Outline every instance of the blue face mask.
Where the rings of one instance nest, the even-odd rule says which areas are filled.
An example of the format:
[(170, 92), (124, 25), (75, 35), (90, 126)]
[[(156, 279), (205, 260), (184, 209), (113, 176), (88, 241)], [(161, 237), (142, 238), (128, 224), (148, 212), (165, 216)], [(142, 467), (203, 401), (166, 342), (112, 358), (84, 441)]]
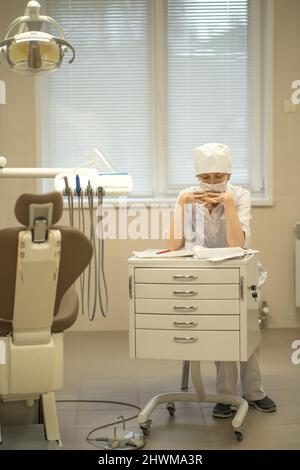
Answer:
[(199, 185), (200, 183), (200, 189), (201, 189), (208, 192), (225, 192), (227, 187), (227, 181), (219, 183), (213, 184), (207, 183), (200, 180)]

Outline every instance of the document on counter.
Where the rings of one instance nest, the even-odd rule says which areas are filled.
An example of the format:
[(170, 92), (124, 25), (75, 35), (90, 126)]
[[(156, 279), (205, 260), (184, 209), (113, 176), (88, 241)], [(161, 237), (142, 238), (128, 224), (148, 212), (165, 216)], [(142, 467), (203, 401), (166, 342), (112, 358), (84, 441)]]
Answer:
[(211, 261), (220, 261), (228, 259), (241, 258), (255, 253), (259, 253), (258, 250), (239, 248), (241, 247), (235, 247), (213, 248), (209, 248), (200, 246), (196, 246), (192, 248), (196, 258)]
[(138, 252), (134, 251), (133, 254), (138, 258), (167, 258), (188, 257), (193, 257), (195, 253), (191, 250), (187, 250), (181, 249), (172, 251), (164, 249), (148, 249), (141, 252)]

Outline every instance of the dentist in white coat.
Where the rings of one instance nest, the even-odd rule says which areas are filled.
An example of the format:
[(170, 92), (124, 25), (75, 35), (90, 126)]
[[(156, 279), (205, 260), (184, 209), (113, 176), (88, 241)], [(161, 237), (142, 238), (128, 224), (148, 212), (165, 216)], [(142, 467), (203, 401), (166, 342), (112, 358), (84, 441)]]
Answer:
[[(198, 186), (186, 188), (179, 194), (172, 219), (166, 233), (166, 242), (168, 250), (176, 250), (182, 248), (191, 249), (195, 244), (207, 247), (249, 247), (250, 236), (251, 202), (249, 191), (241, 186), (234, 186), (229, 181), (232, 172), (231, 161), (231, 152), (228, 146), (216, 143), (210, 143), (194, 149), (195, 167), (195, 174), (199, 182)], [(276, 405), (273, 400), (268, 397), (263, 389), (258, 347), (246, 362), (240, 363), (240, 375), (244, 398), (259, 411), (268, 412), (276, 411)], [(217, 393), (236, 395), (236, 389), (238, 377), (238, 368), (236, 362), (217, 362)], [(217, 403), (213, 410), (213, 417), (222, 418), (232, 417), (233, 412), (230, 405)]]

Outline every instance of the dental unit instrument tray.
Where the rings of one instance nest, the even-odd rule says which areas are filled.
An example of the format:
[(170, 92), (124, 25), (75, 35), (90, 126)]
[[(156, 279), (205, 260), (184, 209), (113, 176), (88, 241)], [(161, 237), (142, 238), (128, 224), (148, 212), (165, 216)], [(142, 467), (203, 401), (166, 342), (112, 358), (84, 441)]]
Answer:
[(86, 189), (91, 187), (95, 193), (101, 188), (103, 189), (103, 194), (106, 196), (123, 196), (131, 194), (132, 190), (132, 178), (128, 173), (122, 172), (101, 172), (94, 168), (76, 169), (70, 169), (70, 171), (65, 171), (57, 175), (54, 180), (54, 189), (64, 194), (65, 190), (65, 178), (67, 178), (69, 187), (73, 194), (77, 194), (78, 180), (80, 183), (80, 187), (84, 195), (86, 195)]

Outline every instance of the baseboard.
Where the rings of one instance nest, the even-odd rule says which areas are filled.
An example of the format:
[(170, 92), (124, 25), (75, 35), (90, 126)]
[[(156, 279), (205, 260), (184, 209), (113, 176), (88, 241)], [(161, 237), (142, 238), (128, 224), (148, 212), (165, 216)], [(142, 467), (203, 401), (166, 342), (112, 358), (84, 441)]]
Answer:
[(83, 318), (85, 319), (79, 318), (69, 331), (124, 331), (128, 330), (128, 320), (123, 318), (121, 319), (109, 319), (101, 318), (98, 316), (92, 321), (87, 320), (89, 319)]
[(266, 326), (268, 328), (299, 328), (300, 326), (300, 314), (295, 314), (293, 315), (284, 315), (276, 316), (268, 315)]
[[(79, 318), (69, 331), (128, 331), (128, 322), (127, 318), (117, 318), (113, 319), (109, 318), (105, 319), (98, 316), (92, 322), (85, 318)], [(300, 328), (300, 314), (298, 315), (288, 315), (276, 316), (268, 315), (267, 321), (265, 323), (266, 328)]]

